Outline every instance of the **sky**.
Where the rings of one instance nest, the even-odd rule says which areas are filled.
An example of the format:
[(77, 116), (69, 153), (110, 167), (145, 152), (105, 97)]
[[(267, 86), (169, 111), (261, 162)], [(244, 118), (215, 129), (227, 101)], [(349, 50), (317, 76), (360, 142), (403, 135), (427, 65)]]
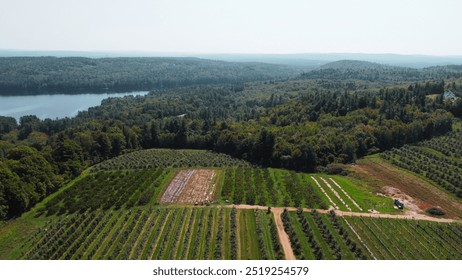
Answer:
[(445, 55), (462, 55), (461, 17), (462, 1), (458, 0), (249, 0), (0, 0), (0, 49), (40, 50), (103, 51), (144, 51), (166, 53), (250, 53), (273, 54), (304, 53), (383, 53)]

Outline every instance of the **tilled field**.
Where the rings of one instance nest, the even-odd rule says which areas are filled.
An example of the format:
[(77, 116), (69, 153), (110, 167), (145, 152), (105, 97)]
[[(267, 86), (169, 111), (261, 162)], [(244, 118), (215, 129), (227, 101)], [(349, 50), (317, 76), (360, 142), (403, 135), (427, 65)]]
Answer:
[(215, 195), (216, 183), (213, 182), (215, 174), (215, 170), (209, 169), (191, 169), (189, 170), (179, 170), (166, 189), (160, 200), (161, 203), (170, 203), (199, 204), (209, 202), (213, 200)]

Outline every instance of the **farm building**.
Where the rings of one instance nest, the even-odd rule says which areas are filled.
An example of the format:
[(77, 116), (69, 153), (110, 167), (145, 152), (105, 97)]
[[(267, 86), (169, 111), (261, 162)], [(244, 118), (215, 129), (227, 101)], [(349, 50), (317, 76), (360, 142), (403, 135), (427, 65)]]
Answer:
[(456, 100), (456, 95), (450, 90), (445, 90), (443, 94), (443, 98), (444, 100), (448, 100), (452, 101)]

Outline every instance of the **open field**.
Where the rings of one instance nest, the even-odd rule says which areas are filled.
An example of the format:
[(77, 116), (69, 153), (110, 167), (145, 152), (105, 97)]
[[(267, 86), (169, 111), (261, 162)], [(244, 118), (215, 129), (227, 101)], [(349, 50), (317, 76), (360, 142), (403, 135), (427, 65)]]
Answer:
[(320, 196), (324, 199), (325, 203), (334, 209), (345, 211), (360, 212), (396, 213), (397, 212), (393, 207), (393, 201), (389, 198), (377, 195), (368, 184), (351, 176), (343, 176), (323, 174), (310, 174), (307, 181), (323, 194)]

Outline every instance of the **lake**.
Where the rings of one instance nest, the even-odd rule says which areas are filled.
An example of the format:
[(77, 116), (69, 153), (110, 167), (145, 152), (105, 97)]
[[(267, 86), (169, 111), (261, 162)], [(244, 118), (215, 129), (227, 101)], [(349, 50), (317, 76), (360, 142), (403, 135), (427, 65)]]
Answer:
[(91, 107), (100, 105), (102, 100), (111, 97), (121, 97), (129, 95), (144, 95), (148, 93), (148, 91), (140, 91), (138, 92), (115, 93), (91, 94), (93, 93), (82, 94), (61, 94), (39, 95), (4, 96), (0, 96), (0, 116), (8, 116), (16, 118), (19, 121), (20, 116), (29, 115), (35, 115), (42, 120), (48, 118), (53, 119), (57, 118), (72, 117), (76, 116), (78, 112), (86, 110)]

